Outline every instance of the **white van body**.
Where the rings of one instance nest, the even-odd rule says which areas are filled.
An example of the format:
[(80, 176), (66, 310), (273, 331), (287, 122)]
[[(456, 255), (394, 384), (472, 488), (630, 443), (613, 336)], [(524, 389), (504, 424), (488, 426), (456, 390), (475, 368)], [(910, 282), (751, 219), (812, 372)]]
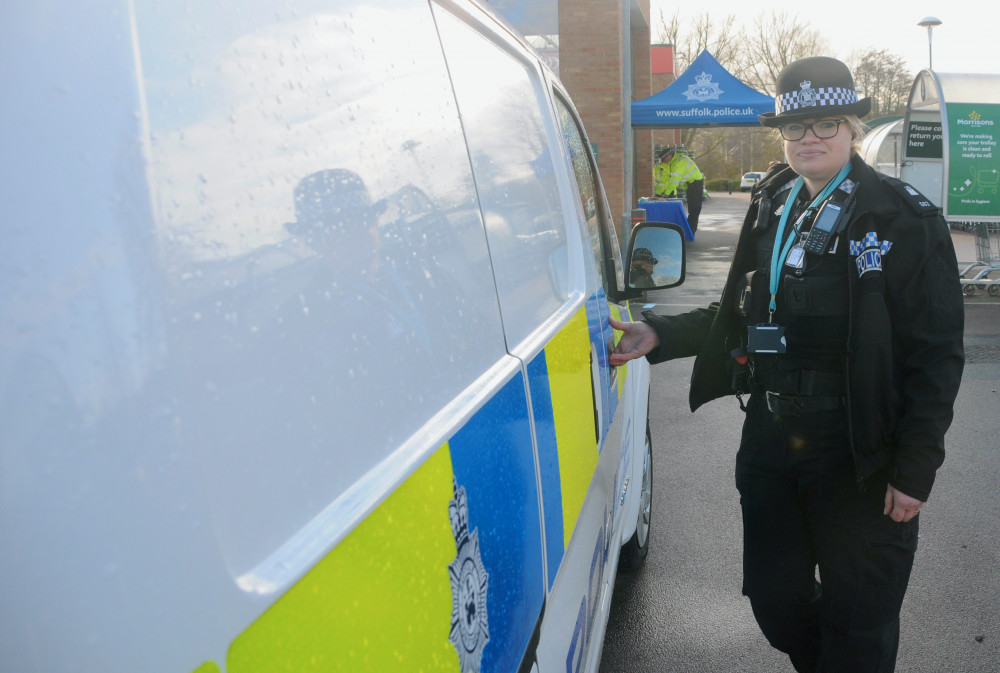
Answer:
[(0, 668), (21, 673), (357, 671), (596, 671), (622, 545), (641, 563), (648, 537), (650, 453), (647, 431), (649, 367), (642, 359), (616, 369), (607, 360), (617, 338), (607, 318), (628, 318), (618, 238), (582, 127), (561, 85), (515, 35), (479, 5), (453, 0), (311, 0), (178, 3), (149, 0), (7, 3), (0, 12), (3, 66), (0, 294)]

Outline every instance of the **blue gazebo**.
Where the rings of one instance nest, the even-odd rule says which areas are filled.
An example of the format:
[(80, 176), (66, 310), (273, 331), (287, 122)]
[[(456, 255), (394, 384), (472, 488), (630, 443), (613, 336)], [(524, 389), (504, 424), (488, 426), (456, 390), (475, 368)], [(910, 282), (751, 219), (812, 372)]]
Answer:
[(632, 126), (640, 128), (679, 128), (721, 126), (759, 126), (758, 115), (774, 111), (774, 98), (751, 88), (727, 71), (712, 55), (708, 50), (704, 50), (680, 76), (665, 89), (647, 98), (631, 103)]

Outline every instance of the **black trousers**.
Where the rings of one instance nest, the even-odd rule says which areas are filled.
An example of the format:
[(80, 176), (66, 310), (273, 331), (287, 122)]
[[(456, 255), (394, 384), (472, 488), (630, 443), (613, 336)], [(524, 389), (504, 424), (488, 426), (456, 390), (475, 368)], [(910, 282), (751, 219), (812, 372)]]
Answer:
[(768, 410), (762, 392), (751, 395), (736, 465), (736, 484), (740, 494), (744, 525), (744, 594), (749, 597), (756, 621), (773, 647), (788, 654), (798, 673), (881, 673), (894, 671), (899, 638), (899, 614), (917, 546), (918, 518), (899, 524), (883, 514), (887, 477), (881, 473), (859, 483), (847, 443), (846, 413), (843, 409), (805, 414), (797, 418), (777, 418)]
[(688, 210), (688, 219), (692, 232), (697, 230), (699, 216), (702, 208), (704, 180), (700, 179), (689, 183), (686, 188), (686, 195)]

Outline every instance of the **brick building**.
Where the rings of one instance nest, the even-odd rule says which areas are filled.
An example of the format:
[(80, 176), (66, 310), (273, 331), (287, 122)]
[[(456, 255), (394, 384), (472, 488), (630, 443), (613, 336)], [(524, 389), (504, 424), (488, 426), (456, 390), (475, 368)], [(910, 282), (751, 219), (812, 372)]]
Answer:
[[(676, 80), (673, 45), (664, 44), (651, 45), (651, 61), (652, 67), (651, 78), (652, 88), (651, 95), (659, 92), (666, 88)], [(652, 143), (654, 147), (660, 145), (678, 145), (681, 141), (681, 135), (679, 129), (654, 129), (652, 133)]]
[(579, 111), (591, 142), (596, 145), (599, 168), (612, 212), (620, 218), (619, 223), (630, 221), (629, 214), (639, 197), (653, 194), (653, 144), (678, 144), (680, 134), (675, 130), (631, 130), (631, 101), (645, 98), (661, 90), (674, 80), (672, 47), (668, 45), (651, 46), (650, 0), (489, 0), (492, 6), (526, 36), (557, 70)]

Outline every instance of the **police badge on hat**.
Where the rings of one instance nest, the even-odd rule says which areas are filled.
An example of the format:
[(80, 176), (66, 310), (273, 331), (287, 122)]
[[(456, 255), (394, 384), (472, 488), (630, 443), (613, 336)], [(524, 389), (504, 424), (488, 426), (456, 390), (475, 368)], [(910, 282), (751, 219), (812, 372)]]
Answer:
[(464, 673), (480, 671), (483, 651), (486, 643), (490, 640), (487, 609), (487, 590), (489, 577), (481, 558), (478, 539), (478, 528), (469, 533), (469, 516), (465, 488), (457, 486), (457, 481), (453, 480), (454, 499), (449, 502), (449, 516), (457, 548), (456, 558), (448, 567), (453, 599), (449, 640), (454, 646), (459, 656), (460, 670)]
[(805, 80), (800, 83), (800, 87), (801, 89), (798, 95), (798, 104), (803, 107), (814, 106), (816, 105), (816, 94), (815, 90), (811, 88), (811, 80)]

